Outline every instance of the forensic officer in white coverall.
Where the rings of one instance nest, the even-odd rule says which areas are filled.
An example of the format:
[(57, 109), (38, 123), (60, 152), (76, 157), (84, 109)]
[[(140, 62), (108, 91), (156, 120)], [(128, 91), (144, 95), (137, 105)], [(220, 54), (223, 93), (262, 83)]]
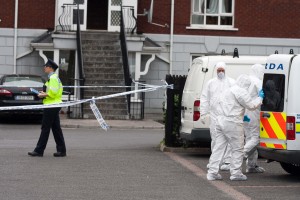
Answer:
[(218, 76), (208, 81), (204, 88), (200, 97), (200, 115), (201, 113), (200, 119), (203, 124), (205, 123), (205, 119), (209, 114), (210, 118), (210, 125), (211, 145), (211, 149), (213, 149), (215, 145), (215, 133), (216, 127), (215, 125), (216, 119), (218, 115), (217, 107), (217, 103), (222, 92), (234, 85), (235, 81), (231, 78), (227, 76), (226, 75), (226, 64), (223, 62), (218, 62), (215, 67), (216, 69), (217, 75)]
[(236, 81), (235, 85), (225, 91), (221, 96), (219, 101), (217, 110), (221, 111), (216, 120), (216, 126), (215, 145), (212, 151), (209, 161), (209, 167), (207, 175), (207, 180), (219, 180), (223, 177), (218, 173), (221, 160), (228, 142), (232, 149), (232, 154), (230, 168), (230, 174), (231, 172), (230, 180), (236, 181), (237, 180), (247, 180), (247, 177), (242, 173), (241, 169), (243, 161), (244, 151), (244, 131), (243, 120), (246, 108), (250, 110), (254, 110), (258, 108), (262, 103), (264, 95), (263, 91), (261, 90), (256, 98), (252, 99), (249, 94), (248, 89), (251, 84), (250, 79), (248, 75), (240, 75)]
[[(257, 109), (252, 111), (247, 109), (245, 113), (245, 118), (246, 120), (244, 121), (245, 137), (244, 156), (247, 160), (246, 161), (246, 172), (249, 173), (261, 173), (265, 171), (263, 168), (258, 166), (257, 163), (258, 155), (257, 148), (256, 148), (259, 143), (260, 113), (260, 108)], [(251, 84), (248, 91), (249, 91), (251, 98), (253, 98), (257, 97), (258, 92), (262, 89), (262, 81), (264, 73), (264, 67), (260, 64), (256, 64), (251, 67), (251, 72), (249, 76), (250, 80), (251, 80)]]
[[(257, 148), (256, 148), (259, 143), (259, 123), (260, 119), (259, 118), (260, 108), (253, 111), (246, 109), (244, 119), (245, 140), (244, 153), (244, 159), (246, 159), (246, 173), (263, 173), (265, 170), (257, 165), (257, 161), (258, 157)], [(250, 80), (251, 84), (248, 90), (249, 94), (250, 94), (251, 98), (256, 98), (258, 93), (262, 87), (262, 81), (264, 73), (264, 67), (260, 64), (256, 64), (251, 67), (251, 71), (249, 75)], [(227, 154), (226, 162), (219, 168), (222, 170), (230, 170), (230, 163), (231, 149)]]

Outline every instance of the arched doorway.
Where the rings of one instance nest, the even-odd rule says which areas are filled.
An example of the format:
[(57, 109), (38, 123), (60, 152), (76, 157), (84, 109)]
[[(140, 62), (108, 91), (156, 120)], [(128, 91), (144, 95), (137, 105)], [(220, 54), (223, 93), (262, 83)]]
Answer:
[(94, 30), (107, 30), (108, 28), (108, 1), (110, 0), (88, 0), (87, 3), (87, 29)]

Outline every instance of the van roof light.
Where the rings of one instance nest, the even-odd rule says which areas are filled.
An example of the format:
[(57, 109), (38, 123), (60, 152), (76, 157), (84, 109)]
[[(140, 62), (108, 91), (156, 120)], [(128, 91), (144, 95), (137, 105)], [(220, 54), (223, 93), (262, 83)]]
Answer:
[(289, 54), (294, 54), (293, 48), (292, 50), (291, 48)]
[(238, 59), (239, 57), (238, 49), (236, 47), (234, 50), (233, 58), (237, 57)]

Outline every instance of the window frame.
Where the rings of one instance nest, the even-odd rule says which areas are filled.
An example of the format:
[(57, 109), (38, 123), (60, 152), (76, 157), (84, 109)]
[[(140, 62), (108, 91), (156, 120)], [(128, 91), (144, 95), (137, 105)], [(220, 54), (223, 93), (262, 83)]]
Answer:
[[(205, 8), (203, 13), (201, 12), (201, 8), (198, 8), (199, 11), (198, 12), (194, 12), (195, 9), (194, 4), (195, 6), (195, 1), (198, 1), (200, 7), (200, 1), (202, 0), (192, 0), (191, 3), (190, 23), (190, 26), (186, 28), (189, 29), (203, 29), (222, 30), (231, 30), (236, 31), (239, 29), (235, 28), (234, 27), (234, 16), (235, 0), (232, 0), (232, 12), (230, 13), (222, 13), (222, 6), (218, 6), (218, 13), (214, 14), (205, 12), (207, 11)], [(217, 25), (207, 24), (206, 18), (208, 17), (206, 16), (212, 16), (218, 17), (218, 23)], [(203, 16), (203, 24), (194, 24), (192, 23), (192, 19), (193, 15), (196, 15)], [(221, 17), (232, 17), (232, 25), (221, 25)], [(204, 2), (204, 7), (206, 8), (207, 6), (207, 1), (209, 0), (203, 0)], [(223, 0), (218, 0), (218, 5), (221, 5), (222, 1), (225, 1)]]

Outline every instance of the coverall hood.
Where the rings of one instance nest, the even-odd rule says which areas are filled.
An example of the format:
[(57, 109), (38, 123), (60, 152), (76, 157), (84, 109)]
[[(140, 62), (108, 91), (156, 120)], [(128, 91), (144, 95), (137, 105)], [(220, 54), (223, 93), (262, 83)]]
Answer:
[(226, 66), (225, 62), (218, 62), (216, 65), (216, 70), (218, 70), (219, 68), (223, 68), (226, 72)]
[(251, 74), (249, 75), (252, 75), (256, 77), (260, 80), (264, 79), (263, 78), (264, 73), (264, 69), (263, 65), (259, 64), (254, 64), (251, 68)]
[(248, 89), (251, 84), (251, 83), (250, 79), (248, 75), (243, 74), (239, 76), (236, 81), (236, 84), (240, 87), (245, 89), (248, 90)]

